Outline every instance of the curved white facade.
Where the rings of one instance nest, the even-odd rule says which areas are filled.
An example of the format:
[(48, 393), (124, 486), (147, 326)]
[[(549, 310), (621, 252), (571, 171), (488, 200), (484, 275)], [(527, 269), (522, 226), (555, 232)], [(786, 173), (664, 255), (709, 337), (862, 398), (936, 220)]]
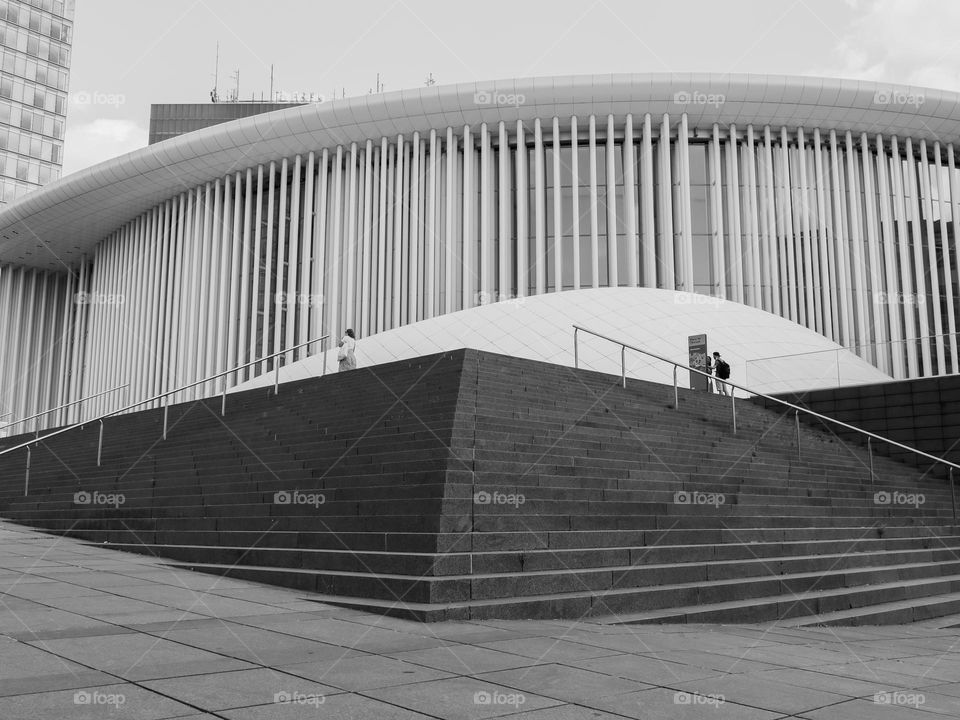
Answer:
[[(338, 336), (351, 326), (363, 337), (492, 301), (574, 289), (625, 286), (694, 291), (772, 312), (850, 348), (895, 378), (957, 372), (958, 267), (953, 219), (960, 210), (960, 181), (953, 145), (960, 140), (960, 97), (953, 93), (808, 78), (631, 75), (596, 78), (554, 78), (406, 91), (301, 107), (230, 123), (152, 146), (64, 179), (0, 211), (0, 328), (5, 338), (0, 392), (16, 417), (130, 382), (130, 398), (150, 396), (320, 335)], [(107, 396), (47, 425), (113, 408), (117, 401)], [(265, 363), (230, 380), (236, 383), (273, 367)], [(303, 349), (286, 357), (287, 363), (308, 355)], [(213, 384), (187, 396), (214, 392)]]
[[(732, 370), (730, 381), (767, 394), (836, 386), (838, 374), (844, 385), (879, 383), (892, 379), (864, 360), (813, 331), (772, 314), (737, 303), (680, 291), (619, 287), (549, 293), (464, 310), (413, 323), (359, 340), (356, 352), (359, 367), (370, 366), (465, 348), (481, 350), (616, 375), (621, 374), (624, 360), (627, 377), (672, 385), (674, 366), (629, 349), (622, 359), (620, 345), (580, 332), (575, 357), (573, 324), (638, 347), (685, 366), (689, 363), (688, 336), (706, 333), (709, 352), (720, 351)], [(338, 371), (337, 353), (333, 349), (279, 369), (279, 382), (307, 379)], [(236, 386), (237, 391), (273, 385), (274, 374), (262, 375)], [(751, 361), (774, 355), (786, 356), (772, 362), (750, 368)], [(676, 378), (680, 387), (689, 387), (689, 373), (682, 369)], [(806, 362), (806, 355), (828, 355), (824, 362)]]

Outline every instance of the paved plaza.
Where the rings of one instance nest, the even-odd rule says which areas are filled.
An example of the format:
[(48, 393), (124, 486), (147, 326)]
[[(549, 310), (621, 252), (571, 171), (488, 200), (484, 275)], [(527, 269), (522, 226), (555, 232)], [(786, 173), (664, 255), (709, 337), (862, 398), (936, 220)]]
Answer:
[(153, 557), (122, 553), (0, 522), (0, 719), (15, 720), (134, 718), (138, 720), (221, 718), (232, 720), (476, 718), (507, 717), (517, 720), (706, 718), (748, 720), (799, 718), (831, 720), (960, 717), (960, 616), (906, 626), (851, 628), (793, 628), (782, 625), (694, 626), (627, 626), (595, 621), (499, 621), (423, 624), (367, 614), (312, 602), (301, 592), (190, 572)]

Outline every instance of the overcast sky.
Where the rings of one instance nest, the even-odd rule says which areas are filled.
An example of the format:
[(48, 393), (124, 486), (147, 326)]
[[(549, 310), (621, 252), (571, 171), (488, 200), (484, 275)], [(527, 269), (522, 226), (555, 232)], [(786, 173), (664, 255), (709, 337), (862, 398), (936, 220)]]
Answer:
[(77, 0), (64, 170), (66, 174), (146, 145), (150, 103), (164, 102), (207, 102), (213, 85), (217, 41), (220, 45), (219, 85), (221, 96), (234, 86), (233, 73), (239, 68), (241, 98), (269, 96), (271, 62), (275, 67), (274, 90), (356, 95), (374, 88), (379, 71), (386, 91), (422, 86), (429, 73), (441, 84), (517, 77), (622, 72), (698, 72), (821, 75), (889, 81), (960, 91), (960, 0), (691, 0), (667, 2), (660, 0), (485, 0), (475, 3), (434, 0), (268, 0)]

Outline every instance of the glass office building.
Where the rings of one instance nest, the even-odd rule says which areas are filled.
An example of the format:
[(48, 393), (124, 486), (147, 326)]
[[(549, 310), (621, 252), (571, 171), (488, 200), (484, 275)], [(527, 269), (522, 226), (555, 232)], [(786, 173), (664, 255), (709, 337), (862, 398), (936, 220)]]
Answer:
[(2, 74), (0, 78), (0, 203), (8, 203), (24, 194), (60, 177), (63, 159), (63, 146), (75, 4), (75, 0), (0, 0), (0, 50), (2, 54)]

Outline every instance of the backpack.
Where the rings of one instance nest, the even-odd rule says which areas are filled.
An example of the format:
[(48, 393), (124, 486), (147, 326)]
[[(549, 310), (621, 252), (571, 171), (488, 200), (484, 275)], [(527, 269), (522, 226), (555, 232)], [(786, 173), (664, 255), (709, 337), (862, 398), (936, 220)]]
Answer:
[(729, 378), (730, 374), (730, 365), (726, 361), (722, 359), (718, 359), (716, 366), (716, 375), (718, 378), (725, 379)]

